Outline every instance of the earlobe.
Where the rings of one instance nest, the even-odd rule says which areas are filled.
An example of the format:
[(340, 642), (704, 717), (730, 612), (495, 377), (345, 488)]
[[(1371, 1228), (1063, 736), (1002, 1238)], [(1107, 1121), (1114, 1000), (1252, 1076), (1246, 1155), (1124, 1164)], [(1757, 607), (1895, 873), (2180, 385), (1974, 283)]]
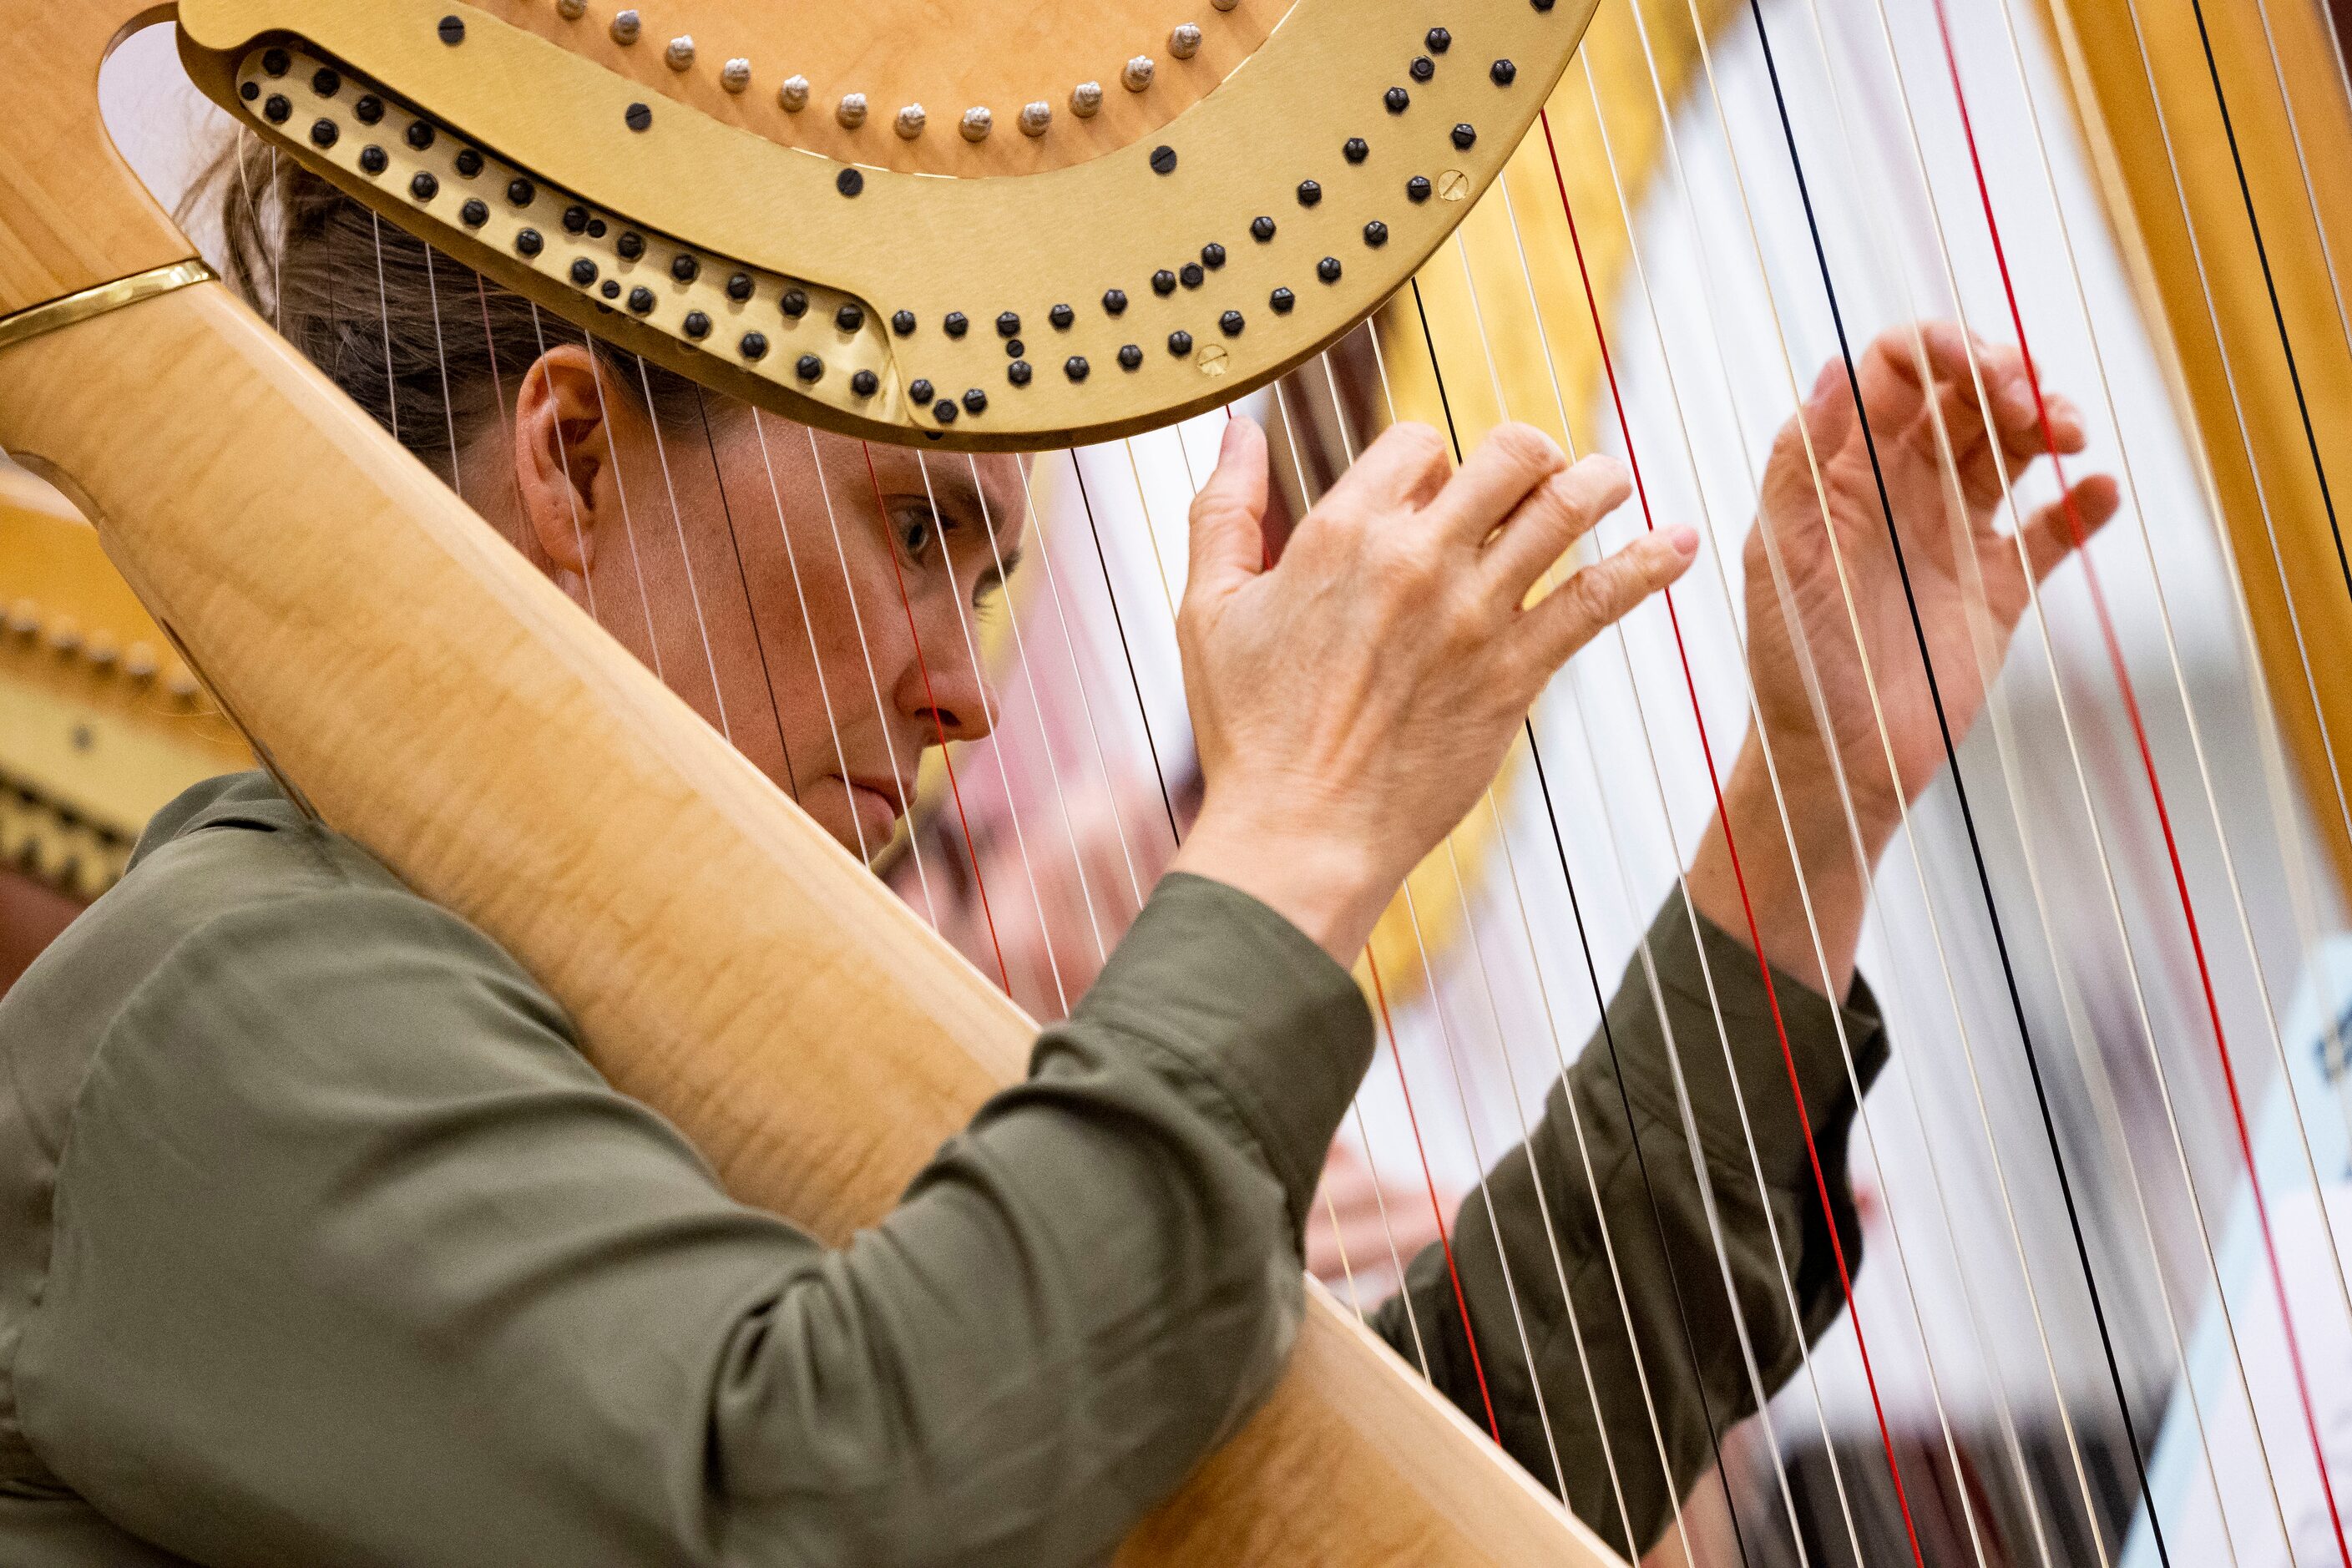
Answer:
[(544, 353), (526, 374), (517, 396), (512, 461), (524, 521), (541, 550), (560, 570), (585, 578), (595, 559), (597, 480), (607, 460), (608, 442), (593, 357), (579, 346), (566, 344)]

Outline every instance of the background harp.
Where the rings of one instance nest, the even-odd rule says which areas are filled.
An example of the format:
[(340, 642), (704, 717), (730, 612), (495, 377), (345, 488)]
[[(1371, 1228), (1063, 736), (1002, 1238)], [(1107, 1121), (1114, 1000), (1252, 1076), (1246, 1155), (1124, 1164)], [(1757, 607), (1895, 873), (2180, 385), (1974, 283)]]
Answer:
[[(1931, 794), (1898, 849), (1877, 940), (1904, 1072), (1855, 1137), (1884, 1200), (1848, 1324), (1805, 1366), (1761, 1445), (1732, 1436), (1671, 1561), (2249, 1562), (2315, 1524), (2314, 1561), (2339, 1560), (2305, 1411), (2326, 1408), (2343, 1300), (2327, 1222), (2342, 998), (2315, 953), (2352, 842), (2334, 741), (2352, 720), (2325, 656), (2352, 627), (2334, 513), (2352, 353), (2334, 253), (2351, 145), (2338, 54), (2316, 6), (2124, 0), (1951, 9), (1929, 0), (1349, 8), (1006, 7), (985, 49), (928, 48), (894, 78), (843, 33), (813, 41), (749, 5), (646, 10), (631, 42), (610, 6), (189, 3), (179, 8), (189, 69), (254, 136), (492, 277), (650, 360), (803, 420), (939, 450), (1108, 441), (1263, 385), (1295, 511), (1387, 416), (1440, 422), (1464, 443), (1507, 415), (1636, 457), (1662, 509), (1705, 512), (1725, 563), (1754, 491), (1748, 446), (1869, 322), (1958, 312), (1987, 337), (2026, 336), (2053, 383), (2103, 387), (2135, 516), (2095, 555), (2116, 635), (2076, 584), (2055, 590), (1983, 733), (1957, 757), (1975, 807)], [(31, 25), (34, 115), (0, 144), (10, 174), (0, 325), (0, 442), (69, 481), (145, 596), (288, 778), (427, 892), (496, 933), (574, 1010), (608, 1074), (687, 1126), (739, 1192), (839, 1237), (887, 1205), (903, 1175), (1017, 1060), (1026, 1025), (671, 699), (244, 313), (202, 285), (29, 336), (190, 254), (115, 167), (88, 104), (95, 63), (118, 25), (67, 11)], [(1549, 887), (1550, 846), (1509, 809), (1465, 826), (1375, 948), (1433, 1074), (1484, 1046), (1477, 997), (1548, 1009), (1585, 983), (1566, 931), (1648, 878), (1706, 810), (1675, 647), (1652, 625), (1539, 724), (1557, 774), (1604, 814), (1559, 854), (1573, 914)], [(1599, 1552), (1321, 1305), (1286, 1395), (1135, 1548), (1207, 1559), (1524, 1561)], [(1752, 700), (1704, 563), (1685, 591), (1699, 720), (1724, 738)], [(1122, 525), (1155, 537), (1076, 456), (1048, 502), (1111, 526), (1103, 589), (1115, 616)], [(1479, 941), (1524, 878), (1547, 937), (1519, 979)], [(2262, 1194), (2317, 1214), (2275, 1290), (2261, 1263)], [(506, 743), (520, 715), (560, 742), (528, 757)], [(982, 962), (1042, 1010), (1060, 988)], [(2290, 1372), (2272, 1325), (2303, 1328), (2308, 1366)], [(814, 976), (773, 953), (856, 953)], [(1889, 1388), (1864, 1387), (1859, 1324)]]

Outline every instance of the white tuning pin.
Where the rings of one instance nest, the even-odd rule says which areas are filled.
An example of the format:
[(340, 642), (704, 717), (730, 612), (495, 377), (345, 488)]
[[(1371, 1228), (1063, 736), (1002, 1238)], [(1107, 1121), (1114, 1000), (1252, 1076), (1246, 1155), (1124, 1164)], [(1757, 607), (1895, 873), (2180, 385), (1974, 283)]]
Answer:
[(961, 119), (960, 127), (963, 138), (968, 142), (976, 142), (985, 140), (992, 128), (992, 114), (985, 106), (975, 106), (966, 110)]
[(839, 101), (836, 110), (836, 118), (839, 124), (847, 129), (856, 129), (864, 124), (867, 116), (867, 101), (865, 94), (857, 92), (844, 94)]
[(673, 71), (683, 72), (691, 66), (695, 58), (695, 43), (690, 36), (682, 35), (670, 40), (666, 50), (666, 61)]
[(557, 0), (556, 9), (561, 16), (567, 20), (579, 20), (586, 12), (586, 0)]
[(642, 21), (638, 12), (633, 9), (624, 9), (615, 14), (609, 28), (610, 36), (615, 42), (625, 46), (635, 43), (642, 30)]
[(740, 57), (729, 59), (723, 67), (720, 75), (721, 83), (729, 92), (740, 94), (748, 89), (751, 79), (751, 66), (749, 59)]
[(788, 111), (796, 113), (805, 109), (811, 99), (811, 85), (803, 75), (795, 74), (787, 78), (780, 84), (777, 96), (780, 105)]
[(895, 130), (902, 139), (912, 140), (919, 136), (927, 122), (926, 111), (919, 102), (901, 107), (895, 119)]
[(1051, 124), (1053, 112), (1050, 103), (1039, 100), (1025, 105), (1019, 115), (1019, 125), (1024, 134), (1034, 138), (1044, 135)]
[(1172, 30), (1170, 40), (1171, 52), (1179, 59), (1189, 59), (1196, 54), (1202, 40), (1202, 29), (1196, 25), (1185, 22)]
[(1150, 85), (1155, 70), (1155, 62), (1149, 56), (1136, 56), (1127, 62), (1122, 73), (1122, 83), (1129, 91), (1141, 92)]
[(1094, 80), (1077, 84), (1071, 94), (1071, 106), (1074, 113), (1080, 118), (1090, 118), (1098, 111), (1103, 102), (1104, 93), (1101, 85)]

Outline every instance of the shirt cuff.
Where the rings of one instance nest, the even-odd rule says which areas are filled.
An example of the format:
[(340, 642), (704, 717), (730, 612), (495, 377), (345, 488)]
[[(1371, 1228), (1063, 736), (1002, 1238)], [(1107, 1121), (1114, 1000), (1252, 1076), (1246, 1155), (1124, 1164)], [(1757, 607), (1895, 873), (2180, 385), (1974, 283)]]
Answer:
[[(1774, 965), (1769, 992), (1755, 948), (1691, 911), (1679, 887), (1667, 899), (1646, 938), (1694, 1116), (1710, 1159), (1747, 1169), (1748, 1139), (1768, 1178), (1811, 1184), (1807, 1128), (1827, 1167), (1842, 1166), (1846, 1128), (1857, 1104), (1853, 1085), (1866, 1092), (1888, 1058), (1884, 1024), (1874, 994), (1857, 973), (1843, 1006)], [(1675, 1123), (1674, 1062), (1662, 1051), (1636, 1054), (1624, 1067), (1635, 1097)], [(1650, 1015), (1654, 999), (1637, 952), (1619, 993), (1619, 1003)], [(1737, 1100), (1725, 1067), (1725, 1041), (1738, 1069)], [(1799, 1089), (1791, 1094), (1790, 1062)]]
[(1173, 871), (1162, 878), (1132, 927), (1075, 1012), (1172, 1056), (1221, 1096), (1288, 1196), (1293, 1221), (1303, 1226), (1331, 1140), (1371, 1060), (1374, 1035), (1370, 1010), (1350, 974), (1287, 920), (1256, 899), (1221, 882)]

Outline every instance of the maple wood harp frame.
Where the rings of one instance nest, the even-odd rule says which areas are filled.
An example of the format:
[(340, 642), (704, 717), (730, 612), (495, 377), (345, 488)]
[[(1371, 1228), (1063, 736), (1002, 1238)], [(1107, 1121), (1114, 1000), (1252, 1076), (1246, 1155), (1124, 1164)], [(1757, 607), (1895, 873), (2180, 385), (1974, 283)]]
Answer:
[[(920, 195), (950, 203), (970, 291), (954, 306), (1047, 314), (1065, 281), (1091, 315), (1071, 337), (1099, 343), (1087, 384), (1049, 367), (1030, 404), (1005, 393), (990, 317), (965, 342), (992, 365), (992, 412), (948, 427), (954, 445), (1034, 447), (1145, 426), (1262, 383), (1349, 327), (1418, 265), (1498, 170), (1580, 37), (1589, 3), (1463, 5), (1481, 58), (1515, 54), (1527, 86), (1506, 96), (1481, 71), (1454, 73), (1485, 93), (1475, 145), (1454, 146), (1458, 113), (1429, 89), (1415, 129), (1436, 148), (1444, 191), (1413, 205), (1393, 158), (1363, 175), (1394, 191), (1385, 247), (1355, 237), (1361, 202), (1301, 208), (1266, 137), (1269, 122), (1318, 135), (1368, 31), (1426, 26), (1393, 0), (1305, 0), (1244, 68), (1137, 146), (1019, 179), (940, 182), (869, 167), (845, 196), (842, 163), (733, 131), (456, 0), (327, 4), (59, 0), (12, 19), (11, 110), (0, 130), (0, 447), (57, 483), (97, 525), (114, 562), (298, 799), (509, 951), (567, 1007), (599, 1069), (686, 1131), (735, 1194), (838, 1242), (884, 1214), (940, 1143), (1023, 1068), (1034, 1026), (210, 273), (116, 153), (97, 108), (100, 64), (130, 30), (176, 16), (193, 73), (268, 132), (239, 90), (272, 47), (331, 52), (350, 77), (378, 81), (394, 116), (446, 115), (436, 155), (474, 145), (552, 190), (698, 250), (719, 301), (732, 271), (754, 274), (782, 378), (721, 346), (688, 347), (679, 295), (647, 322), (603, 314), (568, 279), (576, 238), (550, 216), (541, 269), (522, 266), (510, 214), (489, 247), (403, 207), (411, 171), (372, 205), (625, 346), (802, 420), (901, 441), (940, 424), (905, 395), (884, 313), (920, 303), (940, 386), (982, 385), (939, 331), (939, 279), (891, 274), (873, 228)], [(1604, 1546), (1310, 1281), (1308, 1314), (1291, 1368), (1267, 1405), (1132, 1538), (1123, 1562), (1297, 1565), (1612, 1563)], [(1250, 317), (1238, 336), (1194, 329), (1210, 358), (1160, 347), (1174, 306), (1118, 248), (1158, 224), (1206, 214), (1238, 222), (1217, 288)], [(1102, 253), (1128, 270), (1130, 320), (1108, 327), (1094, 295), (1051, 273), (1076, 213), (1021, 188), (1057, 181), (1079, 203), (1122, 187), (1129, 214), (1100, 224)], [(1247, 94), (1286, 93), (1279, 69), (1320, 84), (1250, 129), (1257, 157), (1193, 124)], [(1265, 308), (1273, 258), (1244, 249), (1251, 207), (1277, 216), (1299, 300), (1288, 318)], [(819, 297), (803, 348), (774, 303), (792, 279)], [(362, 183), (300, 139), (280, 141), (350, 189)], [(1116, 349), (1131, 336), (1152, 362), (1123, 383)], [(865, 331), (833, 331), (835, 299), (864, 303)], [(860, 367), (887, 381), (865, 410), (848, 384)], [(792, 369), (804, 353), (825, 358), (814, 394)], [(730, 184), (728, 171), (774, 157), (758, 183)], [(651, 100), (652, 129), (632, 132), (627, 104)], [(1345, 258), (1339, 282), (1318, 279), (1323, 253)], [(1333, 133), (1326, 182), (1349, 178)], [(462, 47), (441, 37), (443, 16), (464, 21)], [(1160, 145), (1178, 149), (1175, 174), (1151, 164)]]

